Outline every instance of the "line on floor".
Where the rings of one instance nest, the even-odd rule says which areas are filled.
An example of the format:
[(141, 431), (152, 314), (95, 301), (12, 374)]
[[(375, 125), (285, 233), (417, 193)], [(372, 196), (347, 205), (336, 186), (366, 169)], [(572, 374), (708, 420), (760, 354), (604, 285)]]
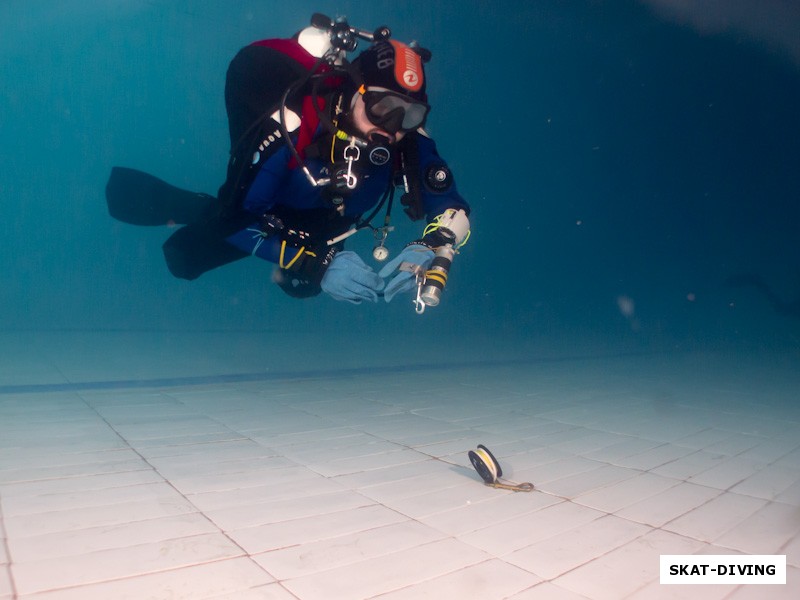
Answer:
[(656, 354), (661, 352), (631, 352), (608, 355), (591, 355), (531, 358), (514, 360), (470, 361), (439, 363), (429, 363), (341, 368), (314, 369), (299, 371), (277, 371), (156, 378), (25, 384), (0, 385), (0, 395), (61, 392), (100, 391), (109, 390), (153, 388), (172, 388), (194, 386), (284, 380), (296, 381), (318, 379), (337, 379), (374, 374), (391, 374), (430, 371), (444, 369), (482, 368), (527, 365), (562, 362), (595, 360)]

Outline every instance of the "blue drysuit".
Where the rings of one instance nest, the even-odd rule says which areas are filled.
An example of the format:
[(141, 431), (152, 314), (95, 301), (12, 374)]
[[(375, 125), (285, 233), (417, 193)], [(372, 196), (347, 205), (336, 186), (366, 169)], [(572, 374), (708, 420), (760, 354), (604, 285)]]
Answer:
[[(314, 229), (323, 239), (314, 239), (313, 244), (324, 245), (327, 240), (346, 231), (360, 217), (375, 207), (388, 188), (393, 171), (392, 160), (380, 166), (372, 164), (364, 150), (358, 164), (358, 184), (354, 191), (345, 196), (343, 214), (337, 214), (321, 187), (313, 187), (301, 169), (290, 166), (292, 155), (286, 144), (264, 162), (243, 200), (242, 208), (254, 218), (250, 225), (226, 238), (229, 243), (242, 251), (275, 263), (279, 263), (282, 239), (280, 235), (265, 236), (261, 228), (262, 217), (267, 214), (285, 215), (287, 208), (298, 222), (285, 222), (285, 227), (304, 229), (304, 214), (315, 221)], [(418, 140), (420, 186), (423, 212), (429, 222), (449, 208), (469, 210), (468, 205), (459, 194), (445, 163), (438, 154), (433, 140), (418, 133), (412, 133)], [(329, 161), (317, 158), (306, 159), (305, 164), (316, 177), (328, 177)], [(426, 180), (441, 172), (443, 167), (448, 177), (447, 185), (428, 184)], [(322, 211), (328, 215), (320, 231), (319, 215)]]

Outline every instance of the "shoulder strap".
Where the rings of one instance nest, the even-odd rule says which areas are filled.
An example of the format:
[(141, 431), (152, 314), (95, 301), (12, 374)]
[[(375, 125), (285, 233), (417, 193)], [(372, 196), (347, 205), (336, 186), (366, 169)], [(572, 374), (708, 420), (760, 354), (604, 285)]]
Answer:
[(414, 222), (425, 218), (422, 199), (419, 152), (417, 134), (411, 133), (404, 137), (398, 145), (400, 156), (402, 173), (405, 181), (406, 191), (401, 198), (401, 203), (404, 207), (404, 211)]
[[(306, 150), (312, 142), (320, 122), (318, 114), (318, 110), (314, 108), (314, 102), (312, 96), (304, 96), (303, 101), (300, 128), (298, 134), (296, 149), (302, 158)], [(320, 110), (324, 110), (325, 104), (323, 98), (317, 98), (317, 105)], [(295, 159), (293, 157), (289, 164), (290, 169), (298, 166)]]

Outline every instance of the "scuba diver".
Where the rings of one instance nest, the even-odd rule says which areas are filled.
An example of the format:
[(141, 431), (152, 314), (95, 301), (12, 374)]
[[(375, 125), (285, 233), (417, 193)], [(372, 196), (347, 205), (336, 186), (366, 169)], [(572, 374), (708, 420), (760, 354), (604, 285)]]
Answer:
[[(210, 270), (251, 255), (276, 264), (273, 280), (290, 296), (306, 299), (323, 291), (335, 299), (358, 304), (365, 301), (391, 300), (398, 294), (416, 290), (415, 305), (418, 313), (438, 303), (454, 256), (469, 237), (469, 206), (457, 191), (452, 173), (423, 128), (429, 113), (424, 65), (432, 55), (424, 48), (395, 41), (385, 26), (369, 32), (352, 27), (346, 22), (315, 14), (310, 25), (290, 39), (259, 40), (240, 50), (231, 62), (226, 76), (225, 97), (232, 146), (225, 180), (216, 197), (178, 189), (141, 171), (114, 166), (106, 190), (109, 212), (116, 219), (138, 225), (183, 225), (162, 245), (168, 268), (175, 277), (192, 280)], [(382, 262), (389, 254), (385, 246), (396, 187), (402, 187), (402, 208), (412, 220), (427, 219), (425, 230), (377, 273), (355, 253), (343, 249), (346, 238), (361, 230), (371, 230), (377, 239), (373, 257)], [(359, 38), (372, 43), (350, 63), (346, 54), (355, 50)], [(381, 227), (371, 224), (383, 208), (385, 213)]]

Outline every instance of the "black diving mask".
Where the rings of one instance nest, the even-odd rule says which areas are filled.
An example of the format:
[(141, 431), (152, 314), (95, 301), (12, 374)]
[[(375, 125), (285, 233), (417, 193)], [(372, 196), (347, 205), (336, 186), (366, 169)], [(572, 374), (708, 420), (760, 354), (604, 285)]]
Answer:
[(362, 94), (368, 119), (375, 125), (392, 134), (403, 132), (413, 131), (423, 126), (430, 110), (430, 106), (422, 102), (412, 99), (405, 95), (382, 88), (367, 88)]

